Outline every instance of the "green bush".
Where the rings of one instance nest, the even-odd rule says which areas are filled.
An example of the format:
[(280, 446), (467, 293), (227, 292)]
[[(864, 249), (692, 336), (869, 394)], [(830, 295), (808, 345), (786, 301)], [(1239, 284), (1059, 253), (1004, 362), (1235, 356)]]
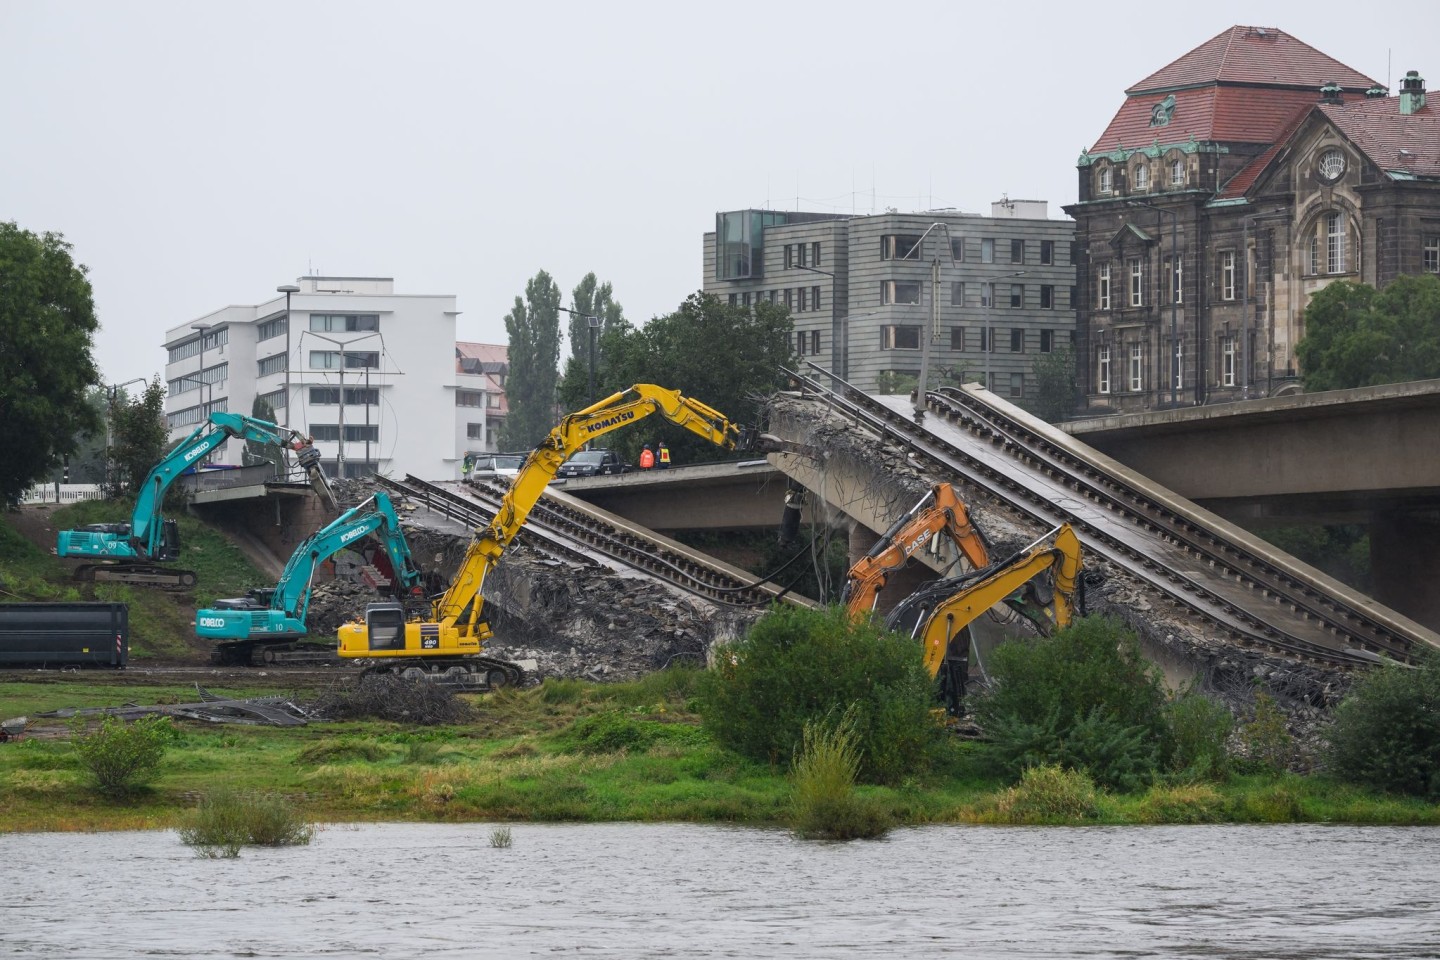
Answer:
[(777, 607), (756, 623), (742, 640), (722, 649), (716, 668), (698, 679), (696, 702), (707, 729), (723, 745), (751, 758), (789, 766), (802, 744), (806, 724), (852, 710), (859, 751), (859, 780), (891, 784), (928, 769), (943, 732), (930, 713), (934, 703), (934, 684), (924, 668), (919, 646), (907, 637), (886, 632), (872, 623), (853, 623), (842, 608), (832, 607), (822, 610)]
[(1136, 816), (1139, 822), (1149, 824), (1191, 824), (1223, 822), (1227, 817), (1227, 801), (1212, 785), (1202, 783), (1152, 787), (1142, 798), (1136, 810)]
[(1018, 777), (1031, 767), (1050, 764), (1085, 771), (1096, 783), (1127, 791), (1147, 786), (1169, 749), (1170, 738), (1165, 709), (1165, 692), (1159, 672), (1142, 658), (1135, 634), (1115, 619), (1085, 618), (1045, 639), (1003, 642), (990, 656), (990, 685), (970, 699), (971, 711), (987, 737), (983, 752), (992, 765), (1007, 776)]
[(1363, 675), (1335, 712), (1326, 759), (1331, 772), (1340, 779), (1376, 789), (1431, 799), (1440, 798), (1440, 653), (1423, 654), (1415, 668), (1387, 663)]
[(290, 801), (276, 794), (226, 791), (222, 790), (207, 795), (181, 825), (179, 832), (182, 842), (196, 848), (198, 855), (210, 858), (232, 858), (237, 856), (241, 847), (247, 845), (272, 846), (306, 845), (314, 835), (314, 826), (303, 819)]
[(81, 733), (83, 721), (77, 722), (74, 747), (81, 764), (90, 773), (99, 792), (111, 797), (123, 797), (140, 789), (156, 779), (166, 748), (175, 736), (173, 725), (168, 717), (145, 717), (128, 724), (119, 718), (107, 715), (91, 733)]
[(976, 818), (982, 822), (1022, 825), (1068, 823), (1097, 819), (1100, 813), (1099, 797), (1095, 784), (1085, 773), (1052, 765), (1042, 765), (1025, 770), (1017, 784), (998, 795)]
[(1171, 736), (1170, 772), (1180, 781), (1223, 780), (1229, 775), (1230, 763), (1226, 743), (1234, 725), (1233, 715), (1225, 705), (1199, 694), (1189, 693), (1171, 702), (1168, 707), (1168, 718)]
[(1244, 752), (1243, 770), (1247, 773), (1261, 773), (1277, 776), (1284, 773), (1296, 751), (1295, 741), (1288, 730), (1285, 716), (1273, 698), (1263, 691), (1256, 694), (1253, 717), (1240, 728), (1239, 736)]
[(881, 836), (889, 829), (888, 819), (876, 807), (855, 794), (855, 781), (859, 768), (859, 746), (853, 710), (834, 722), (816, 720), (805, 724), (802, 749), (794, 762), (790, 819), (791, 829), (802, 838), (843, 840)]

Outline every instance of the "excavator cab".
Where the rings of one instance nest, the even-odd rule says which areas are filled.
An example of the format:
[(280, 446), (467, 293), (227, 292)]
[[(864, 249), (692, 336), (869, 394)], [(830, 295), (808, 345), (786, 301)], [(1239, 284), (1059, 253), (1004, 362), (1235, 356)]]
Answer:
[(407, 619), (405, 608), (400, 604), (392, 602), (367, 604), (365, 615), (370, 650), (403, 650), (405, 646), (405, 627)]
[(162, 521), (159, 551), (155, 559), (161, 562), (168, 562), (178, 560), (180, 553), (180, 538), (177, 520), (167, 518)]

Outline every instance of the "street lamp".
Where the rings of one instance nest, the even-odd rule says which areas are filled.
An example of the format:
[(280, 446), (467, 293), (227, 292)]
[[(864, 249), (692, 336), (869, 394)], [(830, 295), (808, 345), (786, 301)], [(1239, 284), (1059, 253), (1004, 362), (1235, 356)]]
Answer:
[[(379, 336), (378, 332), (369, 333), (349, 341), (341, 341), (310, 331), (305, 331), (308, 335), (331, 343), (339, 347), (339, 386), (338, 443), (336, 476), (340, 479), (345, 479), (344, 469), (345, 427), (344, 413), (346, 402), (344, 379), (347, 356), (347, 347), (371, 337)], [(368, 412), (368, 394), (365, 398)]]
[(1174, 287), (1176, 272), (1180, 265), (1178, 246), (1178, 215), (1176, 211), (1163, 208), (1142, 200), (1126, 200), (1126, 206), (1147, 208), (1155, 211), (1159, 215), (1170, 216), (1172, 225), (1171, 238), (1171, 275), (1165, 280), (1171, 287), (1169, 292), (1171, 301), (1170, 388), (1172, 408), (1178, 406), (1177, 384), (1179, 371), (1178, 354), (1179, 349), (1177, 316), (1178, 304)]
[(288, 406), (290, 398), (290, 392), (291, 384), (290, 380), (291, 356), (291, 303), (290, 298), (292, 293), (297, 293), (301, 290), (297, 285), (291, 284), (277, 285), (277, 292), (284, 293), (286, 301), (285, 313), (286, 347), (285, 380), (286, 423), (291, 422)]
[(597, 329), (602, 325), (602, 318), (598, 315), (584, 314), (569, 308), (559, 307), (557, 309), (574, 317), (579, 317), (586, 320), (589, 332), (589, 404), (593, 405), (596, 401), (595, 390), (595, 357)]
[(988, 282), (989, 286), (989, 297), (983, 297), (985, 328), (985, 350), (984, 389), (992, 390), (991, 380), (990, 357), (994, 351), (993, 344), (993, 331), (991, 325), (991, 310), (996, 293), (995, 286), (997, 281), (1026, 275), (1026, 271), (1018, 271), (991, 278)]

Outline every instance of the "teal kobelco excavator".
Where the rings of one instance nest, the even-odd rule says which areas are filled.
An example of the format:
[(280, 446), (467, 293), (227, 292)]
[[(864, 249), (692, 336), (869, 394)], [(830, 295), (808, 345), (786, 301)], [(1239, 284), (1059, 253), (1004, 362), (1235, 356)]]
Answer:
[[(391, 500), (384, 492), (376, 492), (370, 499), (349, 510), (304, 541), (292, 555), (274, 588), (251, 590), (245, 597), (217, 600), (212, 607), (196, 611), (196, 636), (217, 641), (216, 658), (224, 663), (255, 664), (283, 660), (307, 634), (306, 616), (317, 566), (371, 534), (381, 543), (391, 569), (391, 588), (400, 601), (422, 597), (423, 576), (413, 560)], [(334, 642), (328, 638), (324, 648), (334, 657)]]
[(190, 587), (196, 583), (196, 573), (164, 566), (178, 558), (180, 546), (177, 521), (161, 516), (166, 493), (178, 477), (231, 437), (293, 449), (311, 484), (333, 515), (339, 510), (320, 465), (321, 455), (307, 436), (269, 422), (234, 413), (216, 412), (152, 468), (136, 491), (136, 502), (130, 523), (91, 524), (58, 533), (57, 556), (93, 560), (76, 568), (74, 579), (169, 587)]

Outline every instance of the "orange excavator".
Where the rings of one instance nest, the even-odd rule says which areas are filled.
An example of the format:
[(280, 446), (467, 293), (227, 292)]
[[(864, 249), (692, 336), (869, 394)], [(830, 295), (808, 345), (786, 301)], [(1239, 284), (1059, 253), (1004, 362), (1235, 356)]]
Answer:
[(852, 618), (857, 620), (871, 613), (892, 572), (904, 567), (911, 557), (940, 533), (946, 534), (974, 570), (985, 568), (990, 562), (987, 546), (969, 518), (968, 512), (948, 482), (934, 484), (931, 491), (886, 531), (867, 554), (851, 567), (841, 599)]

